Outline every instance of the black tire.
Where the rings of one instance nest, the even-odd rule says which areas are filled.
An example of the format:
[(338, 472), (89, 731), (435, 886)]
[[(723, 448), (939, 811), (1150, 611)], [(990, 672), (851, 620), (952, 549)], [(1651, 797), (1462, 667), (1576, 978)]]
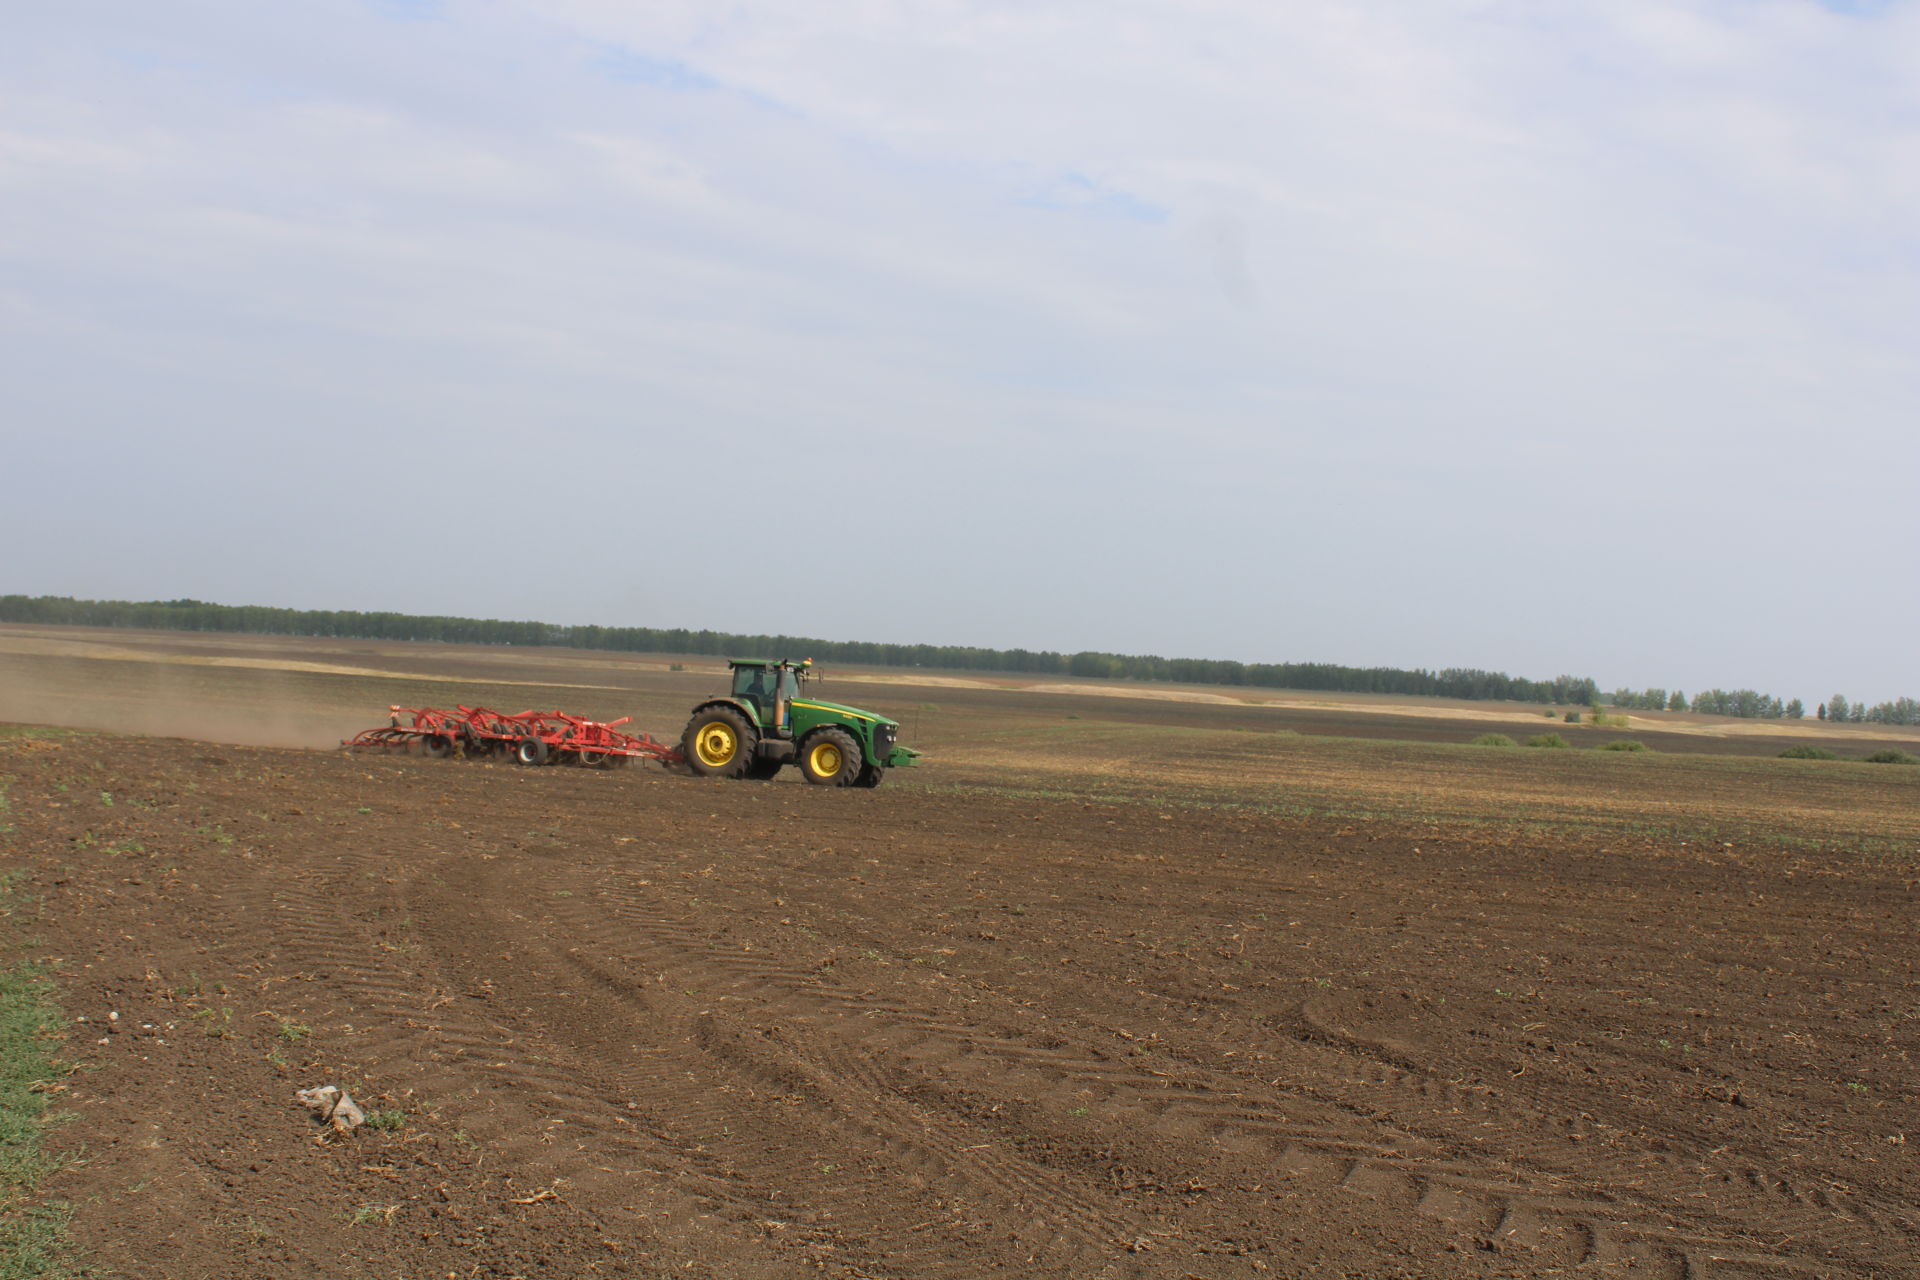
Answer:
[(870, 789), (879, 786), (884, 777), (886, 770), (882, 767), (868, 764), (863, 766), (853, 785), (860, 788)]
[(431, 758), (445, 758), (454, 751), (454, 739), (448, 735), (425, 735), (420, 739), (424, 754)]
[(777, 759), (756, 756), (748, 765), (743, 776), (749, 780), (768, 781), (777, 776), (785, 763)]
[(753, 761), (757, 736), (742, 714), (731, 706), (719, 705), (696, 711), (682, 735), (682, 750), (689, 768), (698, 776), (736, 778), (745, 776)]
[(843, 787), (854, 785), (864, 765), (860, 748), (850, 733), (838, 727), (827, 727), (814, 731), (799, 746), (799, 765), (801, 773), (807, 782), (817, 785)]
[(514, 757), (519, 764), (531, 766), (545, 765), (550, 759), (550, 749), (544, 740), (536, 736), (527, 736), (519, 739), (514, 748)]

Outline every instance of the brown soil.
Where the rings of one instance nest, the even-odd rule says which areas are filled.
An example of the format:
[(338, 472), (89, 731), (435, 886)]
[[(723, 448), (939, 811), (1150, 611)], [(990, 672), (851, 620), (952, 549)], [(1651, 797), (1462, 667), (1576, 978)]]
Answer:
[[(0, 834), (72, 1026), (52, 1143), (85, 1158), (50, 1181), (92, 1266), (125, 1277), (1101, 1277), (1896, 1277), (1920, 1272), (1919, 1124), (1918, 769), (1317, 741), (1209, 720), (1233, 709), (1137, 703), (1133, 727), (1083, 721), (1066, 694), (977, 708), (940, 689), (916, 705), (944, 753), (871, 793), (697, 780), (649, 769), (606, 772), (46, 731), (0, 733)], [(386, 1126), (331, 1139), (292, 1100), (296, 1088), (342, 1083)], [(389, 689), (305, 685), (278, 692), (329, 715), (352, 688), (379, 711)], [(684, 680), (660, 672), (632, 700), (686, 706)], [(84, 699), (90, 686), (35, 667), (40, 696)], [(227, 669), (223, 696), (240, 707), (260, 673)]]

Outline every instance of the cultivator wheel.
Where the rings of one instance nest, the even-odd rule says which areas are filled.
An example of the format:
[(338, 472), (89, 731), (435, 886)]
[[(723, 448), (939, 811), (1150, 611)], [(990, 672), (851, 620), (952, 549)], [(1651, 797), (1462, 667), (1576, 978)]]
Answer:
[(544, 740), (536, 736), (526, 736), (519, 739), (513, 748), (515, 761), (523, 765), (536, 767), (546, 764), (551, 757), (550, 748)]

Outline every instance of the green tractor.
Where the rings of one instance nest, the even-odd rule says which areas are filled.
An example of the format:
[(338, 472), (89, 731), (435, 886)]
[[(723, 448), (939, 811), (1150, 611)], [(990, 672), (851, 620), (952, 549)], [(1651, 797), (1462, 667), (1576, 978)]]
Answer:
[(897, 744), (899, 725), (895, 720), (835, 703), (801, 696), (800, 684), (808, 675), (812, 660), (732, 659), (732, 693), (697, 705), (680, 741), (687, 763), (696, 775), (770, 780), (788, 763), (796, 764), (808, 783), (826, 786), (877, 787), (888, 768), (911, 765), (920, 753)]

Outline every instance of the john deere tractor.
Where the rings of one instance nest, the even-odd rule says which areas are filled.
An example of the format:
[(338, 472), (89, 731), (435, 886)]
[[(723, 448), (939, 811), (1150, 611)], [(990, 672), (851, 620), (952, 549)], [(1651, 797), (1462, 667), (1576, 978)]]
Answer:
[(770, 780), (789, 762), (796, 765), (807, 782), (825, 786), (877, 787), (888, 768), (912, 765), (919, 752), (898, 745), (899, 723), (880, 715), (801, 695), (800, 684), (808, 675), (812, 660), (732, 659), (732, 692), (696, 706), (681, 740), (687, 763), (697, 775)]

